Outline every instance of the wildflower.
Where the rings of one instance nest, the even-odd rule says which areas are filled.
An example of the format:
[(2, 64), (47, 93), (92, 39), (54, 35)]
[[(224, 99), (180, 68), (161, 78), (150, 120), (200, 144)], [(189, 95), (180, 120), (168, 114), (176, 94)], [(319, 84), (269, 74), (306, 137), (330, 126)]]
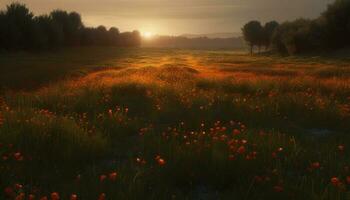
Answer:
[(274, 191), (280, 193), (278, 192), (283, 192), (283, 187), (281, 186), (277, 185), (273, 187)]
[(233, 130), (233, 135), (238, 135), (242, 132), (240, 130), (236, 129)]
[(35, 199), (35, 195), (31, 194), (29, 194), (28, 199), (29, 200), (34, 200)]
[(14, 156), (15, 160), (20, 161), (24, 160), (23, 159), (23, 157), (20, 152), (16, 152), (15, 154), (14, 152)]
[(100, 179), (99, 177), (100, 182), (106, 181), (104, 180), (108, 177), (105, 175), (100, 175)]
[(277, 158), (277, 156), (276, 152), (272, 152), (272, 154), (271, 154), (273, 158)]
[(106, 198), (106, 194), (105, 193), (101, 193), (98, 198), (98, 200), (105, 200)]
[(160, 159), (157, 160), (158, 164), (161, 165), (165, 165), (165, 160), (160, 158)]
[(4, 161), (8, 160), (8, 156), (4, 155), (3, 154), (2, 158)]
[(338, 177), (332, 177), (331, 180), (331, 184), (335, 186), (339, 186), (341, 182), (340, 181)]
[(255, 176), (254, 178), (255, 182), (259, 183), (263, 182), (263, 178), (259, 176)]
[(230, 160), (235, 160), (235, 156), (231, 154), (228, 156), (229, 161)]
[(345, 148), (344, 145), (338, 145), (338, 150), (341, 152), (343, 152)]
[(278, 152), (282, 152), (283, 150), (282, 146), (281, 148), (280, 146), (278, 149)]
[(59, 200), (60, 198), (58, 193), (56, 192), (52, 192), (50, 196), (51, 196), (51, 200)]
[(14, 196), (15, 192), (14, 194), (14, 191), (12, 187), (6, 187), (4, 190), (4, 192), (5, 196), (10, 198)]
[(246, 150), (244, 146), (240, 146), (237, 150), (238, 153), (241, 154), (245, 153)]
[(78, 199), (76, 194), (72, 194), (70, 197), (70, 200), (77, 200)]
[(19, 190), (23, 188), (23, 185), (16, 183), (15, 186), (16, 189)]
[(22, 192), (18, 195), (17, 196), (15, 199), (16, 200), (24, 200), (25, 198), (25, 194)]
[(350, 176), (347, 176), (346, 179), (347, 184), (350, 184)]
[(109, 178), (111, 181), (115, 181), (117, 177), (117, 172), (113, 172), (109, 174)]
[(320, 163), (318, 162), (314, 162), (312, 163), (311, 164), (311, 168), (316, 169), (320, 168)]
[(41, 200), (48, 200), (48, 197), (46, 196), (44, 196), (39, 199)]

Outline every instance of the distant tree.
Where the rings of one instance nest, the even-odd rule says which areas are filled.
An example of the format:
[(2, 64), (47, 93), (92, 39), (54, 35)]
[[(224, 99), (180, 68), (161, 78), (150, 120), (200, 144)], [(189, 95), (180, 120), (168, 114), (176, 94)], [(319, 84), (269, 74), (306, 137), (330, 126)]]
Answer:
[(113, 27), (108, 30), (103, 25), (96, 28), (85, 28), (82, 22), (81, 17), (77, 12), (69, 12), (61, 10), (54, 10), (48, 15), (34, 16), (25, 5), (17, 3), (12, 3), (6, 7), (5, 11), (0, 11), (0, 50), (38, 50), (58, 48), (64, 46), (95, 45), (132, 46), (139, 46), (141, 42), (141, 37), (138, 31), (122, 33), (122, 35), (117, 28)]
[(29, 39), (30, 34), (29, 32), (31, 29), (33, 15), (25, 5), (17, 3), (13, 3), (8, 6), (7, 5), (7, 10), (5, 12), (5, 33), (4, 31), (5, 40), (4, 42), (5, 48), (14, 50), (27, 48), (29, 47), (30, 37)]
[(272, 21), (268, 22), (264, 25), (263, 30), (263, 43), (265, 47), (266, 51), (269, 48), (272, 42), (272, 38), (275, 31), (279, 25), (279, 23), (275, 21)]
[(348, 0), (336, 0), (333, 4), (329, 5), (327, 10), (323, 13), (322, 12), (322, 17), (325, 23), (325, 28), (327, 36), (327, 43), (330, 48), (339, 48), (347, 46), (350, 46), (350, 1)]
[(322, 28), (318, 22), (319, 21), (313, 20), (299, 19), (292, 22), (286, 22), (282, 24), (277, 28), (273, 37), (272, 42), (275, 48), (281, 53), (285, 53), (290, 55), (306, 53), (319, 50), (322, 48)]
[(6, 40), (6, 36), (7, 24), (6, 17), (4, 12), (0, 11), (0, 50), (5, 49), (5, 45), (4, 44)]
[(36, 19), (34, 19), (36, 22), (40, 27), (41, 31), (45, 33), (47, 40), (47, 48), (52, 49), (58, 48), (63, 45), (64, 41), (64, 35), (62, 27), (54, 21), (53, 21), (51, 16), (46, 15), (43, 15), (39, 16), (34, 18)]
[(260, 22), (256, 21), (250, 21), (249, 23), (245, 24), (242, 30), (245, 41), (249, 44), (250, 48), (250, 53), (253, 54), (253, 50), (254, 46), (259, 46), (259, 48), (262, 44), (262, 38), (263, 28)]
[(60, 10), (56, 10), (51, 12), (50, 16), (55, 24), (62, 29), (62, 30), (64, 37), (65, 45), (71, 46), (79, 44), (80, 40), (79, 36), (82, 29), (84, 27), (82, 22), (81, 17), (78, 13), (74, 12), (69, 13), (65, 11)]
[(118, 45), (119, 43), (119, 35), (120, 33), (118, 28), (112, 27), (111, 27), (108, 32), (110, 45)]

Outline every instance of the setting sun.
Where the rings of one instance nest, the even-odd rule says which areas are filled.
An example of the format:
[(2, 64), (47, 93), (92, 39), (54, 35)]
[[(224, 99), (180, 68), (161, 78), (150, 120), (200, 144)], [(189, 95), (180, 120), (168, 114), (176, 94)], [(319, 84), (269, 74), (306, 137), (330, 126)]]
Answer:
[(155, 35), (151, 32), (147, 31), (142, 33), (142, 37), (146, 38), (144, 39), (149, 39), (153, 37)]

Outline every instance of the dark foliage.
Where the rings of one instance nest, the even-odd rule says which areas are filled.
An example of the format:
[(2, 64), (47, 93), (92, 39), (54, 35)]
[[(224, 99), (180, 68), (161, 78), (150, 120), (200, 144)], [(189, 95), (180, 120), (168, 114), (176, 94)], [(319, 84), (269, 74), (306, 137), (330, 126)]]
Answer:
[(272, 37), (274, 33), (275, 29), (280, 25), (275, 21), (273, 21), (266, 23), (263, 27), (259, 21), (249, 21), (242, 29), (242, 30), (244, 38), (248, 43), (250, 47), (250, 51), (252, 55), (254, 46), (258, 46), (260, 52), (260, 50), (261, 46), (265, 46), (266, 49), (268, 49), (271, 43)]
[[(350, 47), (350, 0), (336, 0), (333, 4), (329, 5), (328, 8), (319, 18), (311, 20), (307, 19), (300, 19), (290, 22), (284, 22), (279, 26), (277, 22), (270, 22), (265, 24), (262, 32), (260, 28), (257, 28), (260, 23), (256, 21), (250, 22), (242, 29), (246, 40), (251, 46), (260, 46), (262, 44), (268, 48), (271, 44), (277, 52), (289, 55), (311, 53), (323, 51), (336, 50), (336, 49)], [(260, 37), (261, 41), (252, 40)], [(249, 31), (245, 30), (249, 27)]]
[(89, 45), (104, 46), (139, 46), (141, 38), (139, 31), (120, 33), (118, 29), (113, 27), (108, 30), (103, 26), (95, 28), (84, 27), (80, 14), (73, 12), (69, 12), (61, 10), (54, 10), (48, 15), (34, 16), (24, 4), (14, 3), (7, 6), (6, 10), (0, 12), (0, 49), (13, 51), (24, 50), (37, 50), (54, 49), (62, 47)]

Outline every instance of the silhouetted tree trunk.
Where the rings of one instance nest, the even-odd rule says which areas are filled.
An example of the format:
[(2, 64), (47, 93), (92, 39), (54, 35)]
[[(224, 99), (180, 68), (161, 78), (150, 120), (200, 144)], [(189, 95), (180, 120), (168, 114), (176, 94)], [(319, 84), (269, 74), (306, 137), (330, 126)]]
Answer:
[(253, 45), (251, 43), (250, 48), (250, 54), (253, 55)]

